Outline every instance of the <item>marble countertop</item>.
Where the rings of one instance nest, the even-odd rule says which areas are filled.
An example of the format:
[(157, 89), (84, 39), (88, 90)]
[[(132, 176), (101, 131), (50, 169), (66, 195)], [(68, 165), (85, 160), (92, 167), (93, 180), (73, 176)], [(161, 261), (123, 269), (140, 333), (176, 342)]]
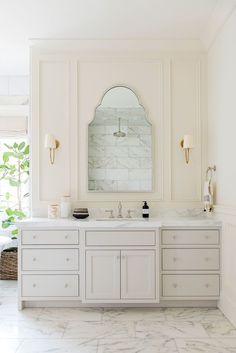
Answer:
[(214, 216), (210, 215), (205, 217), (194, 217), (158, 218), (150, 218), (147, 220), (140, 218), (140, 220), (134, 219), (136, 220), (111, 220), (99, 220), (88, 218), (84, 220), (78, 220), (73, 218), (65, 219), (31, 218), (26, 219), (22, 221), (16, 223), (17, 227), (21, 229), (24, 228), (68, 228), (74, 229), (76, 228), (80, 229), (91, 228), (107, 228), (111, 229), (134, 228), (134, 229), (141, 228), (149, 228), (172, 227), (221, 227), (221, 222)]

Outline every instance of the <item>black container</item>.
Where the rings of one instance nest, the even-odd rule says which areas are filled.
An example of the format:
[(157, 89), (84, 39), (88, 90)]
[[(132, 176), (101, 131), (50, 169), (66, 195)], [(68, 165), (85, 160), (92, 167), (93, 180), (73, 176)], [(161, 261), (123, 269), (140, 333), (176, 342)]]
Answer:
[(144, 204), (142, 208), (142, 217), (145, 218), (149, 218), (149, 207), (146, 201), (142, 201), (144, 202)]
[(86, 208), (75, 208), (73, 212), (73, 217), (77, 218), (78, 219), (84, 219), (88, 217), (89, 217), (88, 209)]

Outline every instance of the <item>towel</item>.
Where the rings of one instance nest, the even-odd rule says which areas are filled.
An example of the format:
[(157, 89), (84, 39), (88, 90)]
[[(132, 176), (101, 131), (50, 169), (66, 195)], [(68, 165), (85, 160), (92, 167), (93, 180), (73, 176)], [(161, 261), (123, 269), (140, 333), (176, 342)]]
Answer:
[(211, 212), (213, 209), (213, 196), (214, 192), (213, 190), (213, 186), (211, 182), (211, 180), (206, 180), (204, 183), (204, 211)]

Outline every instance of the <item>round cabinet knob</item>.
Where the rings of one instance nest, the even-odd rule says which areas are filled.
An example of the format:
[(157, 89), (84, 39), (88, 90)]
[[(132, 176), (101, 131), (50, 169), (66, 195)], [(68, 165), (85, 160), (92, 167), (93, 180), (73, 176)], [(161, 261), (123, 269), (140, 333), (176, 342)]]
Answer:
[(69, 262), (71, 260), (68, 258), (66, 258), (66, 261)]
[(210, 286), (208, 283), (204, 286), (207, 288), (211, 287)]
[(36, 239), (36, 235), (33, 235), (33, 239)]
[(173, 239), (175, 240), (176, 239), (176, 235), (173, 235)]
[(173, 285), (174, 288), (177, 288), (178, 286), (175, 282)]
[(66, 288), (68, 288), (68, 284), (66, 282), (65, 287)]
[(68, 239), (68, 235), (65, 235), (65, 239)]
[(177, 261), (177, 257), (173, 257), (173, 262), (176, 262)]
[(207, 263), (209, 261), (209, 257), (206, 257), (205, 260)]
[(37, 261), (36, 260), (35, 256), (33, 259), (33, 262)]
[(36, 286), (35, 282), (33, 285), (33, 288), (37, 287)]
[(206, 234), (205, 239), (209, 239), (209, 235), (207, 235)]

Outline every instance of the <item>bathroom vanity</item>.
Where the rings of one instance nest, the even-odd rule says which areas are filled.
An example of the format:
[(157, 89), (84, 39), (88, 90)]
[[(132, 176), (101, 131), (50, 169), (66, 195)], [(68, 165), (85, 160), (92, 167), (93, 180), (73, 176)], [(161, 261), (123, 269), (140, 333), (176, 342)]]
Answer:
[(104, 221), (100, 222), (93, 220), (86, 221), (33, 219), (18, 223), (20, 229), (19, 250), (19, 307), (40, 305), (59, 306), (79, 306), (83, 305), (116, 306), (136, 305), (140, 306), (193, 305), (201, 301), (201, 305), (215, 305), (220, 293), (220, 224), (213, 221), (171, 222), (158, 220), (140, 221)]

